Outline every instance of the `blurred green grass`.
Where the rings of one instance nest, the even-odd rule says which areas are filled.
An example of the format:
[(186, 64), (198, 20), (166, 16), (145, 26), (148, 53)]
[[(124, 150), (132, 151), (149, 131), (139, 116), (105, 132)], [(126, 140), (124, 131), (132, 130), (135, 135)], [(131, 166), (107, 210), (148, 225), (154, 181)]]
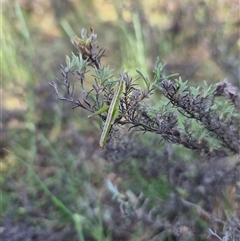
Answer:
[[(84, 240), (78, 214), (88, 219), (91, 215), (83, 207), (82, 202), (89, 203), (98, 196), (98, 192), (103, 188), (104, 179), (111, 167), (101, 159), (97, 143), (100, 131), (93, 123), (88, 121), (85, 112), (78, 110), (72, 110), (70, 104), (57, 101), (53, 90), (47, 84), (59, 75), (57, 67), (65, 61), (65, 56), (75, 51), (69, 40), (72, 34), (80, 34), (81, 29), (93, 27), (98, 35), (99, 45), (107, 50), (103, 63), (110, 66), (119, 74), (123, 66), (131, 75), (136, 75), (135, 69), (139, 69), (151, 78), (151, 71), (158, 56), (167, 61), (169, 71), (178, 72), (197, 85), (204, 79), (214, 82), (226, 76), (234, 80), (234, 76), (221, 66), (225, 60), (217, 62), (209, 52), (209, 47), (212, 39), (223, 37), (220, 42), (229, 40), (236, 30), (237, 20), (233, 17), (236, 10), (233, 3), (227, 2), (221, 5), (215, 6), (209, 1), (204, 1), (203, 5), (197, 3), (170, 1), (159, 2), (155, 0), (138, 2), (132, 1), (42, 1), (17, 1), (10, 3), (5, 0), (2, 4), (2, 49), (1, 53), (2, 111), (2, 145), (1, 178), (1, 184), (3, 188), (1, 195), (1, 222), (11, 216), (15, 220), (50, 227), (69, 225), (76, 225), (79, 240)], [(95, 231), (91, 234), (97, 240), (105, 240), (102, 235), (101, 217), (96, 224), (91, 224)], [(138, 175), (137, 168), (128, 174), (138, 180), (142, 189), (147, 189), (148, 183)], [(210, 13), (221, 22), (222, 30), (214, 33), (216, 26), (209, 15)], [(150, 194), (158, 193), (159, 187), (155, 189), (156, 181), (151, 180), (153, 188), (149, 190)], [(163, 196), (168, 192), (168, 185), (161, 179), (162, 187), (167, 189)], [(40, 212), (43, 216), (38, 218)], [(222, 23), (230, 16), (229, 20)]]

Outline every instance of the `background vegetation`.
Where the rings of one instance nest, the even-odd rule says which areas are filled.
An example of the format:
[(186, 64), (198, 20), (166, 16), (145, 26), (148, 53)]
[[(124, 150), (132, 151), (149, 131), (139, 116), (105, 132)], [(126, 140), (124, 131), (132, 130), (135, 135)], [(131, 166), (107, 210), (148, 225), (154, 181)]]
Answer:
[[(183, 147), (160, 142), (160, 138), (153, 134), (140, 135), (132, 130), (126, 135), (128, 156), (117, 149), (102, 152), (98, 146), (100, 131), (98, 119), (87, 120), (88, 113), (77, 108), (73, 110), (68, 102), (58, 102), (53, 89), (49, 85), (59, 73), (58, 66), (65, 63), (65, 56), (77, 51), (70, 41), (70, 37), (80, 34), (81, 29), (93, 27), (98, 35), (99, 45), (105, 48), (107, 57), (102, 59), (104, 65), (110, 65), (116, 75), (120, 74), (123, 67), (134, 77), (137, 69), (151, 78), (155, 62), (158, 56), (167, 63), (166, 73), (178, 73), (193, 86), (202, 86), (205, 79), (209, 85), (227, 78), (233, 86), (239, 87), (239, 2), (234, 0), (212, 1), (179, 1), (175, 0), (167, 1), (146, 0), (140, 1), (108, 1), (104, 0), (90, 1), (65, 0), (61, 1), (33, 1), (21, 0), (13, 2), (2, 0), (1, 77), (1, 93), (2, 97), (1, 124), (1, 223), (0, 232), (4, 240), (163, 240), (214, 240), (214, 235), (209, 235), (208, 228), (217, 229), (220, 237), (226, 236), (226, 232), (239, 234), (238, 205), (239, 169), (233, 165), (238, 162), (237, 155), (212, 159), (200, 156), (196, 153)], [(152, 225), (157, 223), (136, 215), (132, 217), (133, 211), (138, 210), (147, 216), (152, 208), (159, 208), (160, 218), (166, 218), (164, 226), (167, 230), (164, 235), (156, 236), (162, 227)], [(195, 198), (195, 211), (188, 211), (179, 204), (178, 196), (188, 199), (192, 194)], [(210, 222), (212, 217), (232, 223), (223, 229), (220, 223)], [(212, 214), (206, 220), (197, 211), (202, 206), (206, 212)], [(217, 173), (219, 178), (207, 185), (202, 185), (202, 180), (208, 180)], [(210, 188), (202, 196), (193, 190), (203, 188)], [(162, 96), (160, 91), (154, 95), (155, 105)], [(226, 173), (234, 174), (235, 179), (227, 178)], [(90, 76), (88, 82), (90, 87), (93, 80)], [(130, 200), (129, 203), (123, 202), (124, 198)], [(224, 185), (219, 184), (224, 179)], [(115, 199), (111, 200), (114, 192)]]

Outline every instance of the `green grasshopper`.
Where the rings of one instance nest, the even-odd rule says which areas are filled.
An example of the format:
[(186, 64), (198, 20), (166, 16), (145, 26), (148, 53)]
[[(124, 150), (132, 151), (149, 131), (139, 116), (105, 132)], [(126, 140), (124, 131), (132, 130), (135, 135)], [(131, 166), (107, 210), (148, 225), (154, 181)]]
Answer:
[(103, 147), (106, 142), (108, 138), (108, 135), (114, 122), (118, 116), (119, 114), (119, 104), (121, 96), (123, 89), (124, 80), (123, 75), (122, 75), (119, 80), (119, 83), (116, 91), (110, 104), (110, 106), (104, 106), (96, 112), (89, 116), (88, 117), (90, 118), (95, 115), (98, 115), (106, 111), (108, 111), (107, 116), (107, 118), (103, 128), (99, 144), (101, 148), (102, 147)]

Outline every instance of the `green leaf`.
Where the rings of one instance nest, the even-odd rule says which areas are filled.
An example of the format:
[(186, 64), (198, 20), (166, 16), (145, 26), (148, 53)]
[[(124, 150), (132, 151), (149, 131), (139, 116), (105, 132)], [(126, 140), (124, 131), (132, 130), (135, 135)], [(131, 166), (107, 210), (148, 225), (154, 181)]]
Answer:
[(185, 92), (185, 93), (188, 92), (189, 87), (188, 84), (188, 80), (185, 81), (184, 82), (180, 76), (177, 80), (176, 78), (176, 82), (178, 85), (179, 86), (178, 93), (181, 94)]
[(141, 77), (144, 81), (148, 89), (149, 89), (150, 85), (151, 84), (149, 79), (143, 75), (141, 71), (136, 69), (136, 71)]
[(71, 61), (68, 55), (66, 57), (67, 71), (70, 71), (71, 69)]
[(107, 67), (103, 67), (99, 69), (95, 68), (94, 71), (95, 69), (95, 75), (93, 75), (96, 79), (96, 80), (100, 86), (103, 86), (107, 80), (111, 79), (114, 75), (111, 74), (113, 70), (108, 66)]
[(212, 85), (208, 85), (206, 81), (204, 81), (203, 90), (202, 97), (205, 98), (208, 96), (213, 94), (215, 90), (215, 87)]

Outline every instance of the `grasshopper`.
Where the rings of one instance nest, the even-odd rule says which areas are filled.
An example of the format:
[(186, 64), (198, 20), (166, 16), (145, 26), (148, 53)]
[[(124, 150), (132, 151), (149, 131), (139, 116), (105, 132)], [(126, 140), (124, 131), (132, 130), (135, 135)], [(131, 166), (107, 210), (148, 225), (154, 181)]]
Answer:
[(118, 116), (119, 114), (119, 104), (122, 92), (123, 91), (124, 77), (125, 76), (121, 75), (116, 92), (115, 92), (112, 100), (111, 101), (110, 106), (104, 106), (96, 112), (88, 117), (90, 118), (94, 115), (97, 115), (102, 113), (103, 112), (108, 111), (106, 121), (103, 128), (99, 144), (101, 148), (102, 147), (103, 147), (106, 142), (108, 138), (108, 135), (114, 122)]

